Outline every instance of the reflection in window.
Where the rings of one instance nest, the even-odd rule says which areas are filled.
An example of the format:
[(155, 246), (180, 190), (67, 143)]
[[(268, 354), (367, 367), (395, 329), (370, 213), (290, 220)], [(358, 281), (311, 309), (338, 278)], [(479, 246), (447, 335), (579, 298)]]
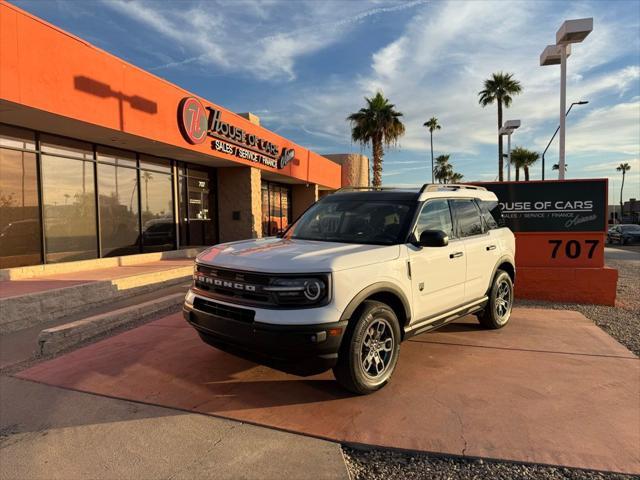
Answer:
[(110, 165), (98, 164), (98, 178), (100, 217), (101, 245), (103, 257), (126, 255), (139, 252), (138, 196), (137, 187), (137, 173), (135, 169), (125, 168)]
[(96, 258), (97, 253), (93, 163), (84, 161), (42, 155), (42, 166), (46, 261), (50, 263)]
[(175, 227), (173, 215), (172, 182), (171, 175), (155, 172), (141, 170), (140, 174), (142, 205), (142, 222), (143, 228), (142, 239), (144, 252), (151, 252), (175, 249)]
[(34, 153), (23, 152), (0, 148), (0, 268), (7, 268), (41, 263), (40, 247), (41, 229), (39, 218), (37, 187), (36, 158)]
[(422, 232), (426, 230), (440, 230), (444, 232), (449, 236), (453, 236), (453, 227), (448, 202), (447, 200), (431, 200), (423, 208), (418, 219), (416, 230), (416, 237), (419, 239)]
[(477, 206), (473, 200), (456, 200), (452, 202), (452, 205), (458, 225), (458, 233), (460, 237), (466, 237), (476, 235), (482, 233), (482, 227), (481, 218)]

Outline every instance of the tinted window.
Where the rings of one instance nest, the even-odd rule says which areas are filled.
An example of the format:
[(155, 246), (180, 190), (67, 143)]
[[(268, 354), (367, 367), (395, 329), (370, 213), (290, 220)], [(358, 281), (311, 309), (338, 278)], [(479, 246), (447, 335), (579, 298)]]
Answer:
[(416, 229), (416, 238), (419, 238), (421, 233), (426, 230), (439, 230), (444, 231), (448, 236), (453, 236), (453, 226), (449, 206), (447, 200), (433, 200), (425, 204), (418, 218)]
[(137, 173), (135, 169), (120, 167), (113, 165), (98, 164), (98, 179), (101, 237), (102, 257), (126, 255), (139, 252), (138, 194), (137, 187)]
[(503, 220), (500, 204), (496, 201), (479, 201), (479, 203), (485, 227), (488, 230), (499, 228), (505, 226), (504, 219)]
[(338, 201), (322, 201), (317, 203), (309, 209), (289, 231), (288, 238), (363, 244), (373, 244), (390, 245), (400, 243), (402, 234), (406, 232), (407, 224), (410, 220), (411, 204), (403, 202), (371, 201), (351, 200), (342, 200)]
[(43, 196), (45, 232), (46, 260), (50, 263), (96, 258), (97, 250), (93, 162), (42, 155)]
[(41, 261), (40, 250), (41, 226), (40, 228), (36, 172), (36, 157), (34, 153), (24, 152), (0, 148), (0, 268), (6, 268), (37, 264)]
[(483, 233), (480, 214), (474, 200), (455, 200), (451, 202), (453, 210), (457, 223), (457, 229), (460, 237), (466, 237)]
[(157, 172), (141, 170), (140, 173), (142, 209), (142, 219), (143, 231), (142, 235), (144, 252), (153, 252), (173, 249), (175, 244), (172, 190), (172, 176)]

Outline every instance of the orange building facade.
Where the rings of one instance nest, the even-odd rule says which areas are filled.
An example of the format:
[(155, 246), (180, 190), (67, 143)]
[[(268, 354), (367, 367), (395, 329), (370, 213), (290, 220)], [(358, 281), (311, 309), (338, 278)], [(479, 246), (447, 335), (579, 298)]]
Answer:
[(275, 234), (285, 227), (323, 192), (342, 187), (343, 166), (260, 126), (259, 119), (251, 114), (236, 114), (128, 63), (8, 3), (0, 1), (0, 210), (0, 268), (160, 251)]

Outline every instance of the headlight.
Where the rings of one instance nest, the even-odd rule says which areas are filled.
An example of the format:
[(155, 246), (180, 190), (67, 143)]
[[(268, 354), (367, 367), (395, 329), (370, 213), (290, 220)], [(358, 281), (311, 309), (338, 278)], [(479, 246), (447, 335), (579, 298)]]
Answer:
[(272, 294), (278, 305), (303, 306), (308, 306), (317, 305), (323, 303), (328, 299), (329, 293), (329, 277), (325, 275), (319, 276), (279, 278), (273, 278), (268, 286), (264, 287), (263, 290)]

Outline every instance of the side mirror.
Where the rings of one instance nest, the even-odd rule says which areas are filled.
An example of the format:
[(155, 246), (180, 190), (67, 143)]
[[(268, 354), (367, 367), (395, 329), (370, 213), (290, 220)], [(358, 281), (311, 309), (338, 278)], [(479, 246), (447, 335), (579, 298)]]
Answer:
[(449, 241), (448, 236), (444, 231), (438, 230), (424, 230), (420, 235), (418, 243), (419, 247), (442, 247), (447, 246)]

